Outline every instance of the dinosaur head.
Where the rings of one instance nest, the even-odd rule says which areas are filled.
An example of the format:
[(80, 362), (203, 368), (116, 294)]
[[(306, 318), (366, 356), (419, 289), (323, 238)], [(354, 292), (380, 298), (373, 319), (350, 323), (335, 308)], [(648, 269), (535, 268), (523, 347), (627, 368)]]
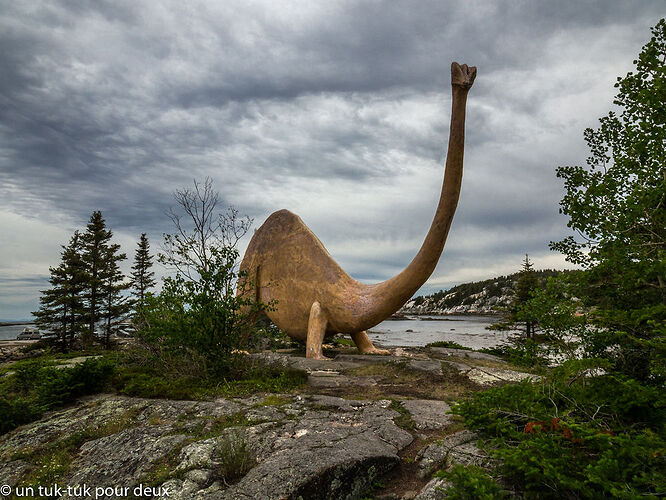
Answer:
[(470, 67), (466, 64), (460, 65), (456, 62), (452, 62), (451, 67), (451, 82), (454, 87), (459, 87), (468, 91), (472, 86), (476, 75), (477, 70), (475, 66)]

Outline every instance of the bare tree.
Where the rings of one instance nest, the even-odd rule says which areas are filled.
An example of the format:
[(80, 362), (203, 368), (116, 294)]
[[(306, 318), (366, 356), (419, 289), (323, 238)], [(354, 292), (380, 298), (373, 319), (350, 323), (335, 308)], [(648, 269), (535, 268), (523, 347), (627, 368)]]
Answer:
[(175, 230), (174, 234), (164, 234), (163, 253), (158, 256), (158, 261), (192, 281), (198, 281), (201, 272), (208, 272), (212, 255), (211, 248), (235, 248), (238, 242), (249, 230), (253, 220), (247, 216), (241, 217), (238, 210), (229, 206), (225, 212), (217, 213), (220, 202), (219, 193), (213, 189), (213, 180), (207, 176), (203, 182), (194, 181), (194, 188), (186, 188), (175, 191), (174, 196), (177, 203), (176, 210), (170, 209), (167, 214), (174, 224)]

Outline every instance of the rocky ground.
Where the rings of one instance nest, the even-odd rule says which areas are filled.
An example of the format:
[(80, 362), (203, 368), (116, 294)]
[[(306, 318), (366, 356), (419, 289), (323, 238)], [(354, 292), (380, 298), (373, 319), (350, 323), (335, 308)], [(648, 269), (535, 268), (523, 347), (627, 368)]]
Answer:
[(34, 353), (31, 352), (27, 353), (23, 352), (25, 348), (34, 344), (38, 341), (35, 340), (2, 340), (0, 343), (0, 364), (7, 362), (41, 354), (43, 351), (36, 349)]
[[(259, 353), (251, 355), (308, 371), (308, 386), (296, 394), (258, 395), (242, 399), (217, 399), (210, 401), (153, 400), (109, 395), (94, 396), (0, 437), (0, 484), (15, 488), (18, 484), (49, 485), (49, 477), (66, 477), (58, 486), (80, 487), (53, 498), (288, 499), (442, 498), (446, 485), (441, 479), (431, 479), (434, 472), (452, 463), (488, 465), (488, 458), (476, 447), (474, 434), (464, 429), (459, 421), (447, 412), (455, 401), (484, 386), (510, 382), (534, 376), (514, 370), (492, 355), (445, 348), (416, 349), (394, 348), (391, 356), (362, 356), (347, 348), (326, 352), (335, 358), (327, 361), (309, 360), (293, 351)], [(87, 495), (81, 494), (86, 486), (91, 488)]]

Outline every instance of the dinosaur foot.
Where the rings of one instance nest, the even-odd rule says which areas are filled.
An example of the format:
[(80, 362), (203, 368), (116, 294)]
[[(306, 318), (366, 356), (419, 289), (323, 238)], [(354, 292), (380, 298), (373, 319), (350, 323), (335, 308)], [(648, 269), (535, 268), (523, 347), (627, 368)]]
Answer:
[(388, 350), (384, 349), (380, 349), (373, 346), (373, 347), (368, 349), (360, 350), (362, 354), (381, 355), (391, 355), (392, 353)]
[(307, 359), (311, 359), (322, 360), (331, 361), (331, 358), (329, 358), (325, 356), (322, 354), (309, 354), (310, 353), (306, 354), (306, 356)]

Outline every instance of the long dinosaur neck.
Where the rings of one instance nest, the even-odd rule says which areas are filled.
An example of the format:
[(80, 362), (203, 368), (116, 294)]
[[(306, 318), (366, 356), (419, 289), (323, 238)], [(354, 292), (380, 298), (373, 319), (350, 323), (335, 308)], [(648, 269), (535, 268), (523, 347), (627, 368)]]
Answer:
[(441, 195), (435, 215), (428, 233), (418, 253), (407, 267), (400, 273), (387, 281), (374, 285), (367, 285), (367, 295), (364, 301), (366, 312), (362, 313), (364, 322), (371, 323), (381, 321), (396, 311), (421, 287), (434, 271), (444, 247), (457, 205), (461, 186), (463, 167), (465, 123), (465, 114), (468, 89), (453, 85), (452, 112), (445, 172)]

